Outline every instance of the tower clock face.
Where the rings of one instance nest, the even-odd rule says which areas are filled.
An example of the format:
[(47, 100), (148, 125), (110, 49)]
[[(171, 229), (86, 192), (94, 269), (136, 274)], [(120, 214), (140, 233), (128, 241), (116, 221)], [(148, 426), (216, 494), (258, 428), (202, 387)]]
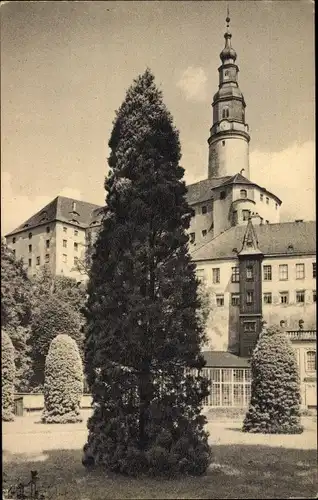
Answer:
[(223, 120), (220, 124), (220, 130), (229, 130), (230, 128), (230, 124), (227, 120)]

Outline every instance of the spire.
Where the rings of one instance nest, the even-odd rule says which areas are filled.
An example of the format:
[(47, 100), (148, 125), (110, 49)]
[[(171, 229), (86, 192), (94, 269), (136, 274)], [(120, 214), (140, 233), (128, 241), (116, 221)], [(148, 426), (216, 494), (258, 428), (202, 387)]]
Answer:
[(232, 48), (231, 43), (232, 33), (231, 35), (230, 28), (230, 19), (229, 6), (227, 6), (226, 28), (226, 33), (224, 34), (225, 42), (225, 46), (221, 53), (220, 52), (220, 57), (223, 64), (227, 62), (235, 62), (235, 61), (237, 57), (236, 51)]
[(242, 255), (254, 255), (258, 254), (261, 255), (262, 253), (260, 249), (259, 249), (257, 237), (256, 232), (253, 226), (251, 217), (249, 218), (244, 237), (241, 251), (239, 253), (240, 257)]

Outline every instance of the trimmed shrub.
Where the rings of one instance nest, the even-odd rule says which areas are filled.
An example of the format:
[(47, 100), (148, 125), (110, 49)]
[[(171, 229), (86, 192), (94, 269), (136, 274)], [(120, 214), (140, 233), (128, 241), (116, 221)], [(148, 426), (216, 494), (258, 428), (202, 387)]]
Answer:
[(243, 427), (243, 432), (277, 434), (297, 434), (302, 432), (303, 428), (300, 424), (300, 404), (301, 400), (298, 368), (295, 354), (291, 343), (284, 331), (277, 326), (273, 326), (264, 331), (261, 335), (251, 358), (252, 381), (250, 405), (244, 420)]
[(15, 373), (14, 352), (14, 348), (11, 340), (9, 336), (6, 332), (2, 330), (1, 341), (1, 361), (2, 383), (2, 421), (10, 421), (14, 420), (14, 391)]
[(80, 414), (80, 402), (83, 391), (83, 371), (81, 359), (76, 341), (64, 334), (59, 334), (51, 343), (46, 360), (45, 367), (44, 400), (44, 409), (41, 420), (45, 423), (73, 423), (82, 421)]

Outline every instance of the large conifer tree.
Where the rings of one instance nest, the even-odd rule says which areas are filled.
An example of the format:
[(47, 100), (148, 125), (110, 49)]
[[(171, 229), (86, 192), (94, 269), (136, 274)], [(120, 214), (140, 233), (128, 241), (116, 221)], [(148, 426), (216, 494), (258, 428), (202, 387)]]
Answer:
[(109, 174), (105, 182), (107, 207), (102, 228), (96, 243), (90, 275), (86, 313), (86, 374), (93, 398), (94, 412), (88, 423), (89, 432), (83, 463), (103, 465), (112, 470), (132, 475), (147, 474), (204, 474), (210, 460), (210, 450), (204, 428), (205, 418), (200, 414), (203, 400), (207, 393), (207, 382), (199, 373), (205, 362), (199, 350), (205, 338), (198, 312), (200, 303), (197, 293), (198, 284), (188, 250), (188, 237), (186, 233), (192, 213), (186, 199), (186, 188), (183, 179), (184, 169), (178, 165), (181, 157), (179, 137), (149, 69), (134, 81), (116, 115), (110, 140)]

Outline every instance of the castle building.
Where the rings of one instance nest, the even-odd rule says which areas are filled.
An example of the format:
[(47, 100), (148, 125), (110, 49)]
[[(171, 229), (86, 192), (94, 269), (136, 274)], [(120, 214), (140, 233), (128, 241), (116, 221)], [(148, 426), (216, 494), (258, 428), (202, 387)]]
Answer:
[[(211, 392), (206, 402), (207, 406), (230, 407), (243, 407), (248, 404), (251, 386), (249, 358), (265, 323), (283, 325), (294, 346), (298, 363), (301, 382), (302, 403), (304, 407), (316, 407), (316, 222), (280, 222), (280, 209), (282, 202), (276, 194), (252, 181), (250, 177), (249, 156), (250, 135), (245, 112), (246, 104), (238, 83), (237, 53), (231, 45), (230, 20), (228, 16), (224, 50), (220, 52), (219, 88), (213, 98), (212, 124), (208, 141), (208, 178), (188, 186), (188, 201), (195, 212), (189, 230), (191, 255), (196, 264), (198, 277), (205, 285), (210, 301), (210, 312), (207, 323), (208, 342), (205, 347), (206, 375), (211, 381)], [(81, 280), (85, 278), (79, 269), (78, 262), (84, 259), (86, 250), (98, 233), (104, 209), (100, 206), (59, 196), (39, 212), (6, 236), (7, 242), (18, 258), (23, 258), (32, 276), (42, 264), (49, 265), (53, 274), (62, 274)]]

